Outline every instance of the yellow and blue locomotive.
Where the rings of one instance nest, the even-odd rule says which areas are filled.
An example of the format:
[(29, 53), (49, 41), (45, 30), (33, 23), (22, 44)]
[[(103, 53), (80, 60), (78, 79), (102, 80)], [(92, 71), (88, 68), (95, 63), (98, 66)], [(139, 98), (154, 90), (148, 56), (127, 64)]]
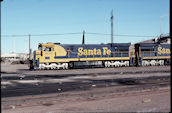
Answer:
[(110, 67), (129, 66), (130, 64), (130, 52), (129, 48), (131, 44), (132, 43), (119, 43), (99, 44), (70, 44), (50, 43), (45, 43), (47, 44), (40, 43), (38, 46), (38, 50), (34, 51), (33, 54), (33, 59), (30, 66), (31, 69), (66, 69), (71, 68), (77, 65), (101, 65), (105, 67)]
[(134, 65), (139, 66), (146, 66), (163, 65), (167, 65), (171, 63), (171, 55), (170, 44), (166, 44), (150, 43), (139, 43), (135, 44), (135, 50), (136, 64)]
[[(38, 46), (38, 50), (34, 51), (32, 60), (30, 60), (30, 69), (66, 69), (75, 67), (79, 66), (80, 67), (87, 65), (88, 66), (96, 66), (111, 67), (132, 66), (147, 66), (162, 65), (166, 65), (171, 64), (171, 52), (170, 45), (172, 44), (164, 44), (155, 42), (153, 43), (138, 43), (134, 44), (134, 46), (129, 43), (119, 43), (97, 44), (71, 44), (49, 43), (40, 43)], [(83, 43), (84, 41), (84, 36), (83, 38)], [(131, 49), (133, 47), (136, 49)]]

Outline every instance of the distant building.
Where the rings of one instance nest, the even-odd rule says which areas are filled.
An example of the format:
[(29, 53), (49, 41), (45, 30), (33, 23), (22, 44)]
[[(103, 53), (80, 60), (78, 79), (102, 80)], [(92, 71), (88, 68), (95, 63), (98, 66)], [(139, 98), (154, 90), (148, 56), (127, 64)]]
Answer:
[(23, 53), (18, 53), (19, 56), (21, 60), (25, 60), (29, 58), (29, 54)]
[(18, 54), (14, 53), (4, 54), (2, 52), (1, 57), (1, 58), (10, 59), (19, 59), (20, 58)]
[(7, 54), (3, 54), (2, 52), (1, 57), (1, 59), (7, 61), (12, 61), (23, 60), (23, 61), (27, 59), (28, 57), (29, 59), (29, 55), (25, 53), (15, 53), (14, 52)]

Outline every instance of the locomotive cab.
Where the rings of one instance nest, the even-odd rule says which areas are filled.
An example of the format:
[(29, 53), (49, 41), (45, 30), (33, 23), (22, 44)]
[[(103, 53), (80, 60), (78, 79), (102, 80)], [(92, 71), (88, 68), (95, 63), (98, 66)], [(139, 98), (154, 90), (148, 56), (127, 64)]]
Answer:
[(39, 64), (42, 63), (47, 59), (52, 59), (52, 57), (54, 54), (54, 48), (52, 43), (42, 44), (42, 43), (38, 45), (38, 50), (36, 50), (34, 51), (34, 55), (33, 62), (34, 68), (37, 67), (39, 67)]
[(30, 66), (31, 69), (39, 69), (43, 67), (48, 67), (52, 68), (52, 65), (58, 65), (56, 64), (60, 62), (61, 61), (56, 61), (57, 59), (61, 57), (65, 57), (67, 53), (65, 49), (59, 44), (49, 43), (45, 43), (47, 44), (40, 43), (38, 46), (38, 50), (34, 51), (33, 55), (33, 59)]

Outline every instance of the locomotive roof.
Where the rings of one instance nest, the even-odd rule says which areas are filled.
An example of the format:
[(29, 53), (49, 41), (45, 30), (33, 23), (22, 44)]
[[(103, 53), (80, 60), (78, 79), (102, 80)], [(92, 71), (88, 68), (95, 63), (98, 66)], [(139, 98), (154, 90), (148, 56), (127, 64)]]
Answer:
[[(119, 46), (130, 46), (132, 44), (130, 43), (110, 43), (106, 44), (61, 44), (62, 45), (75, 46), (87, 45), (91, 46), (100, 45), (106, 45)], [(58, 44), (58, 45), (61, 43), (55, 43), (53, 44)]]
[(135, 45), (148, 46), (163, 45), (171, 45), (169, 44), (164, 44), (152, 43), (136, 43)]

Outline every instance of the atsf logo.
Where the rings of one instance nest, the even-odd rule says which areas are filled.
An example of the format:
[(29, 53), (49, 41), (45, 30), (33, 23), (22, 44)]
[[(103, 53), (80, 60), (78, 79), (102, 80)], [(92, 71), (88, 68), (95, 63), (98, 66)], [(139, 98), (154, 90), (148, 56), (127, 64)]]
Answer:
[(111, 55), (111, 51), (112, 50), (108, 49), (108, 47), (102, 47), (103, 52), (102, 50), (101, 52), (101, 49), (93, 48), (95, 49), (83, 49), (83, 47), (79, 47), (78, 50), (78, 56), (82, 56), (82, 55), (86, 56), (89, 55), (87, 56), (100, 55)]
[(160, 45), (158, 48), (158, 53), (159, 55), (164, 54), (170, 54), (171, 52), (169, 48), (162, 48)]

